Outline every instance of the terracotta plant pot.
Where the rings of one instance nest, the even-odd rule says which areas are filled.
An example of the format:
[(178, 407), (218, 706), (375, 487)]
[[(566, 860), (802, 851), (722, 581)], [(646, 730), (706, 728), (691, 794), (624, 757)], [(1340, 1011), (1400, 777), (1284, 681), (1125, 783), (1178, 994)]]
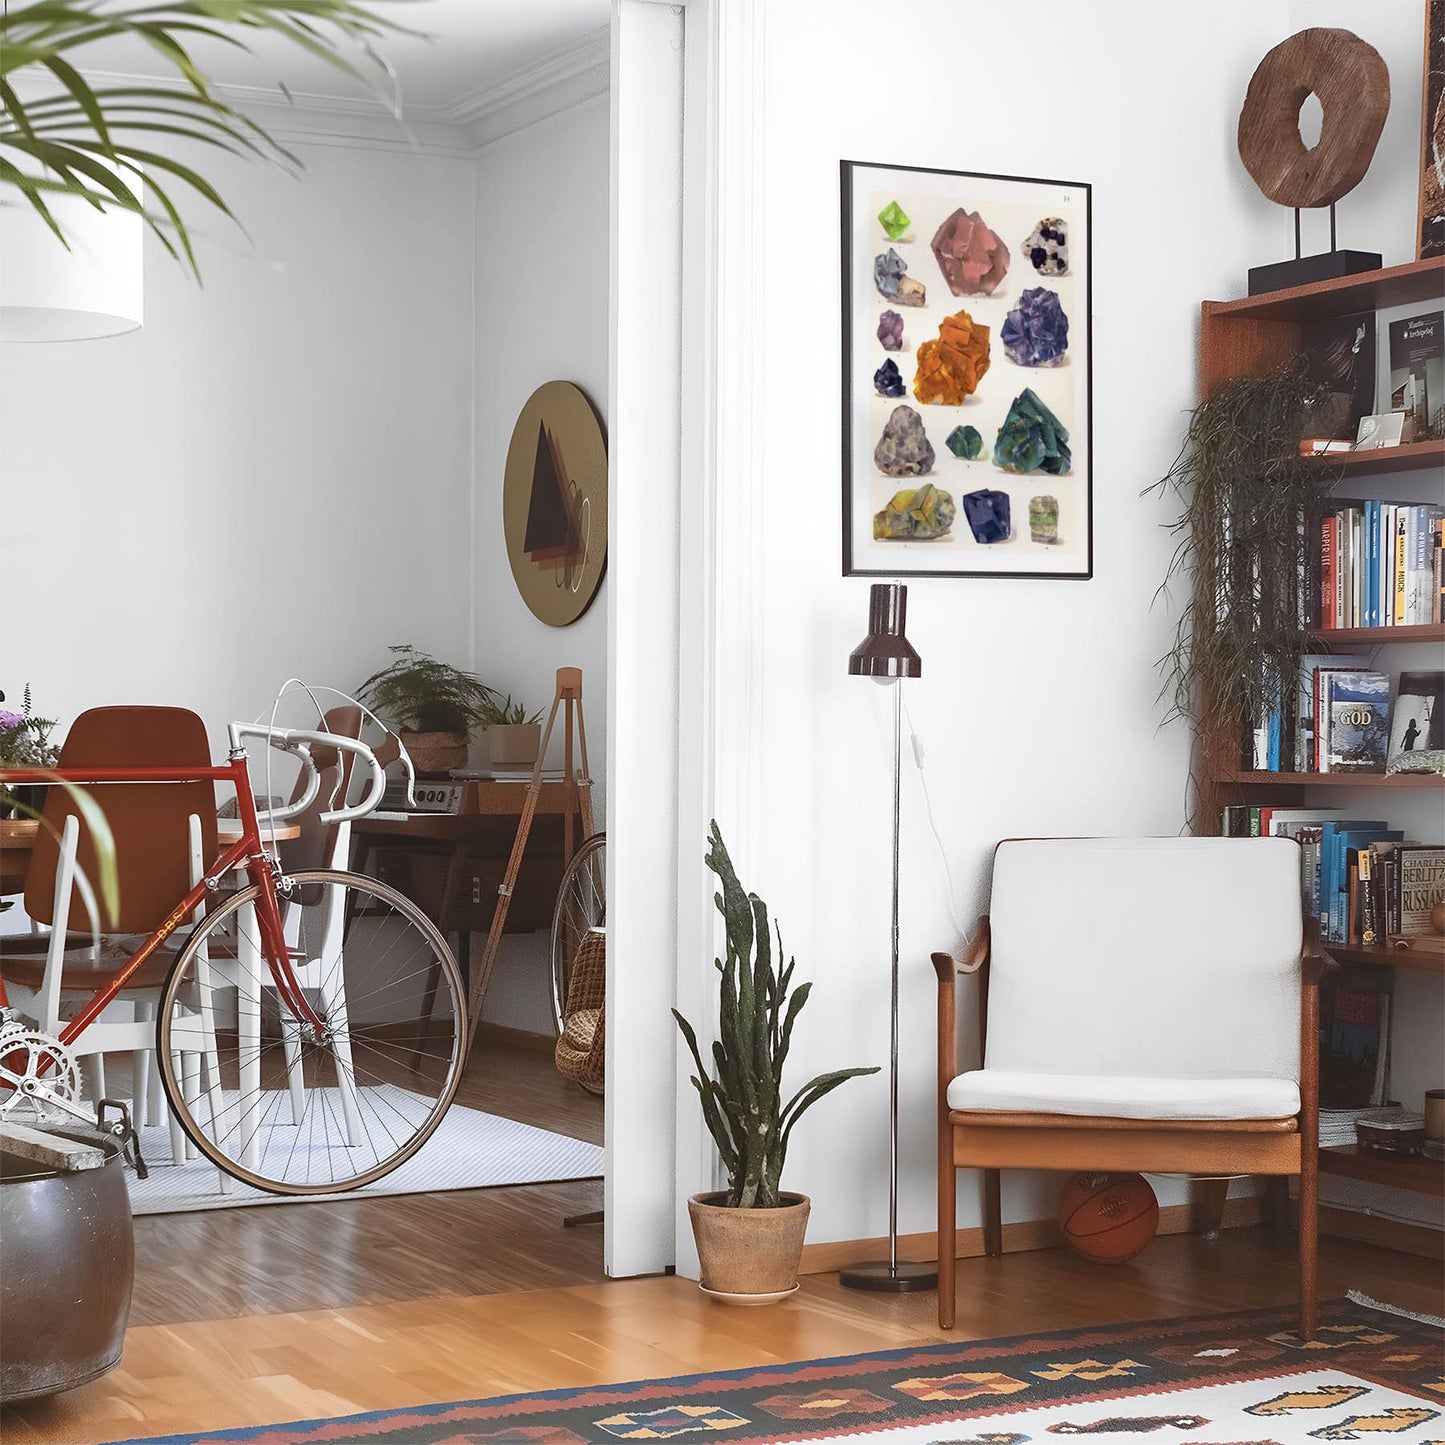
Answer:
[(767, 1303), (785, 1296), (795, 1288), (810, 1206), (806, 1195), (783, 1193), (781, 1207), (760, 1209), (727, 1208), (726, 1193), (702, 1193), (689, 1198), (688, 1207), (700, 1260), (702, 1289), (731, 1303)]
[(486, 744), (490, 765), (494, 768), (515, 769), (534, 766), (541, 744), (541, 725), (537, 723), (493, 725), (486, 730)]
[(445, 777), (451, 770), (466, 767), (468, 751), (468, 733), (455, 731), (417, 732), (403, 730), (400, 735), (418, 775), (428, 777)]

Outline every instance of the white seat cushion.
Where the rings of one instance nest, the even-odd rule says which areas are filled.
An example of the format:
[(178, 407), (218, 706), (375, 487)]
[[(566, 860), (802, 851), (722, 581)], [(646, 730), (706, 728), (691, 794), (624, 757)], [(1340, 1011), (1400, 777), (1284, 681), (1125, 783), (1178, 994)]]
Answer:
[(1033, 1073), (986, 1069), (960, 1074), (949, 1085), (946, 1098), (950, 1109), (1042, 1113), (1137, 1119), (1178, 1120), (1280, 1119), (1297, 1115), (1301, 1106), (1299, 1086), (1294, 1079), (1265, 1077), (1206, 1078), (1138, 1077)]

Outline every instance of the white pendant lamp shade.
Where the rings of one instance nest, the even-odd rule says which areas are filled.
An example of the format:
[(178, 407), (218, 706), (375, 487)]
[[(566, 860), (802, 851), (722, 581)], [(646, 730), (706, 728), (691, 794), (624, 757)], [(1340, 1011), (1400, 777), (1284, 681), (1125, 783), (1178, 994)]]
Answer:
[(113, 209), (98, 211), (80, 198), (58, 195), (46, 199), (69, 244), (69, 250), (27, 203), (17, 197), (0, 206), (0, 342), (40, 342), (86, 340), (122, 334), (140, 327), (143, 321), (143, 220), (134, 213)]

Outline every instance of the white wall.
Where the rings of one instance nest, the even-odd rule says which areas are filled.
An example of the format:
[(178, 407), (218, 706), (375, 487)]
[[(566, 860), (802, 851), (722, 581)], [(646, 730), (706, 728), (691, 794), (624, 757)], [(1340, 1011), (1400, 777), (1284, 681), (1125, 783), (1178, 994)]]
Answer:
[[(609, 368), (609, 97), (602, 95), (488, 146), (476, 162), (475, 267), (475, 459), (471, 542), (474, 561), (473, 664), (486, 681), (537, 709), (551, 706), (558, 666), (581, 666), (596, 826), (604, 828), (607, 703), (606, 576), (589, 611), (567, 628), (551, 628), (531, 614), (513, 582), (502, 530), (502, 479), (514, 422), (527, 399), (542, 383), (556, 379), (576, 382), (606, 418)], [(484, 1016), (496, 1022), (537, 1032), (551, 1030), (546, 935), (507, 936)], [(560, 721), (551, 761), (561, 763)]]
[[(765, 299), (757, 357), (764, 401), (760, 630), (753, 640), (766, 712), (752, 751), (761, 759), (756, 852), (738, 860), (746, 882), (768, 899), (815, 990), (794, 1042), (796, 1079), (836, 1066), (887, 1062), (889, 805), (887, 693), (845, 676), (845, 657), (865, 631), (868, 580), (841, 578), (839, 552), (837, 165), (839, 157), (1090, 181), (1093, 185), (1095, 579), (1088, 583), (969, 580), (914, 581), (908, 629), (924, 660), (924, 678), (909, 689), (950, 876), (969, 921), (986, 899), (991, 846), (1010, 834), (1175, 833), (1185, 825), (1189, 738), (1181, 725), (1161, 729), (1156, 662), (1170, 645), (1176, 609), (1154, 597), (1169, 560), (1175, 500), (1139, 496), (1172, 462), (1194, 394), (1198, 301), (1243, 294), (1247, 265), (1282, 255), (1279, 214), (1251, 185), (1233, 153), (1236, 112), (1253, 65), (1285, 31), (1284, 0), (1238, 0), (1193, 10), (1135, 0), (1004, 8), (930, 0), (891, 7), (885, 23), (870, 0), (769, 0), (766, 11)], [(930, 1230), (933, 1211), (933, 949), (959, 946), (915, 774), (907, 782), (904, 814), (902, 1231)], [(812, 1240), (874, 1236), (886, 1230), (887, 1075), (852, 1083), (820, 1105), (793, 1138), (788, 1181), (814, 1198)], [(1005, 1191), (1008, 1218), (1049, 1215), (1055, 1186), (1016, 1176)], [(965, 1184), (961, 1222), (977, 1222), (976, 1202)]]
[[(219, 218), (205, 217), (199, 249), (205, 284), (199, 289), (148, 238), (145, 327), (125, 337), (60, 345), (0, 346), (1, 568), (7, 593), (0, 684), (13, 700), (30, 680), (38, 711), (67, 720), (100, 702), (164, 702), (195, 708), (205, 719), (219, 755), (226, 721), (258, 714), (289, 675), (352, 689), (398, 640), (465, 657), (470, 543), (463, 528), (470, 488), (472, 168), (458, 159), (300, 145), (306, 170), (299, 183), (275, 168), (205, 160), (254, 243)], [(259, 587), (260, 607), (240, 605), (248, 578)]]

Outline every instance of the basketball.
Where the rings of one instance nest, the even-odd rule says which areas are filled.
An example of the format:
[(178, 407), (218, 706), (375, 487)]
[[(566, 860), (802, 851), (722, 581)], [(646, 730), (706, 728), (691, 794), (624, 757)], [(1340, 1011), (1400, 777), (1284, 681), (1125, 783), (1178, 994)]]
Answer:
[(1138, 1255), (1154, 1237), (1158, 1226), (1158, 1201), (1150, 1184), (1139, 1174), (1078, 1173), (1070, 1178), (1059, 1194), (1057, 1219), (1069, 1245), (1083, 1256), (1100, 1263), (1120, 1264)]

